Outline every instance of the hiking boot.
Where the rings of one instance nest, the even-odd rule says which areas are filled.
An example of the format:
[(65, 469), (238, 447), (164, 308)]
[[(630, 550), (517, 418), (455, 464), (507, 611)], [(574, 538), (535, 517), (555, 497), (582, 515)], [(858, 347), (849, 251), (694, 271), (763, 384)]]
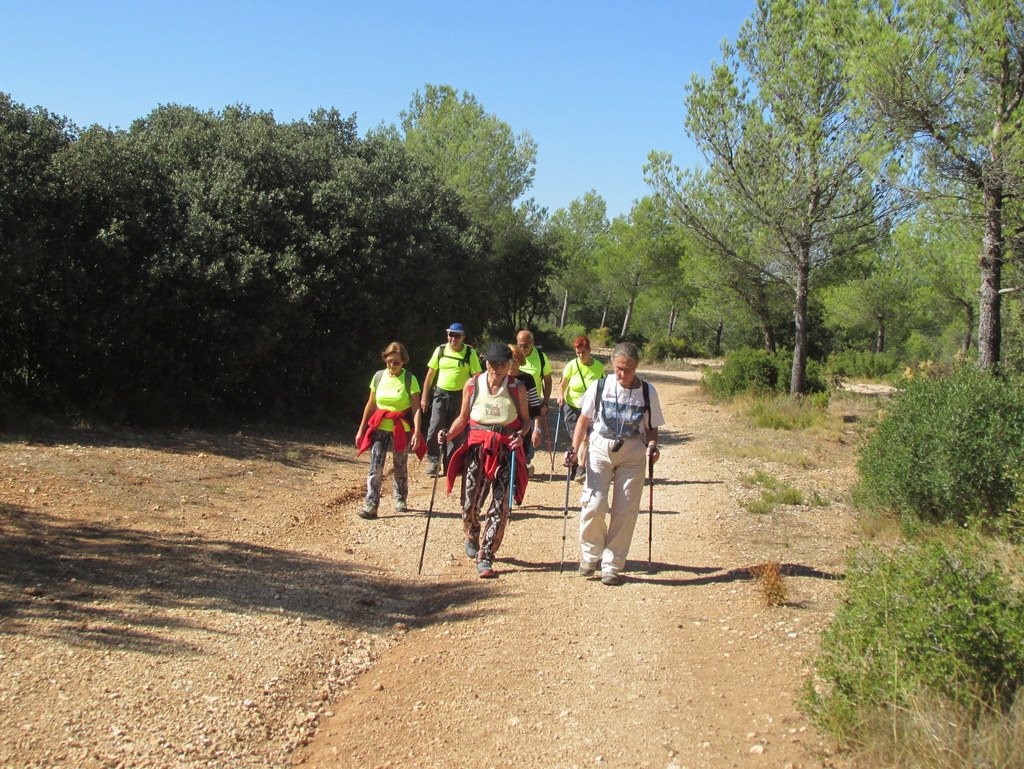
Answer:
[(581, 562), (579, 566), (579, 574), (586, 578), (592, 577), (596, 572), (597, 568), (597, 564), (589, 564), (585, 562)]
[(479, 546), (476, 540), (467, 538), (465, 542), (465, 552), (468, 557), (472, 559), (475, 559), (479, 551)]
[(527, 464), (526, 467), (527, 477), (532, 478), (534, 474), (534, 468), (532, 464)]
[(496, 570), (495, 572), (490, 561), (480, 561), (477, 565), (478, 577), (483, 578), (494, 578), (498, 576)]
[(603, 572), (601, 579), (602, 584), (610, 586), (617, 586), (622, 583), (622, 579), (618, 574), (610, 572)]
[(359, 517), (370, 520), (378, 518), (378, 507), (369, 503), (365, 503), (361, 509), (358, 512)]
[(394, 503), (394, 509), (396, 513), (404, 513), (408, 511), (408, 507), (406, 502), (402, 499), (396, 499)]
[(425, 473), (429, 476), (433, 476), (437, 474), (438, 470), (439, 462), (438, 458), (434, 457), (428, 457)]

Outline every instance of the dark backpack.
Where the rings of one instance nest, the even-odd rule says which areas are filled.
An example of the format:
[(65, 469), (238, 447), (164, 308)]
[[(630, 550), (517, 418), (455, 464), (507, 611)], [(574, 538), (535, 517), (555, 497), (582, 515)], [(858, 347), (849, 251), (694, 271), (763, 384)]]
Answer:
[(446, 345), (440, 345), (437, 349), (436, 353), (439, 359), (444, 358), (453, 359), (459, 361), (458, 365), (460, 368), (465, 365), (467, 367), (470, 363), (470, 355), (473, 351), (473, 349), (468, 343), (465, 347), (465, 353), (462, 357), (445, 355), (445, 351)]
[[(403, 369), (404, 377), (404, 382), (408, 395), (412, 396), (411, 390), (412, 378), (411, 372), (407, 369)], [(373, 389), (376, 391), (383, 376), (387, 372), (387, 368), (376, 372), (373, 378)]]

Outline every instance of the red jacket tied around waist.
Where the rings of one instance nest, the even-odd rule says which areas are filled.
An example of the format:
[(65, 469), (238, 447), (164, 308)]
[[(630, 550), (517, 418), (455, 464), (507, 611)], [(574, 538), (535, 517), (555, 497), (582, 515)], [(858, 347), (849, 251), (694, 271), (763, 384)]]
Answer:
[[(389, 419), (393, 422), (393, 434), (394, 450), (398, 452), (405, 451), (409, 444), (411, 431), (409, 425), (405, 420), (409, 410), (399, 412), (386, 410), (378, 408), (369, 418), (363, 437), (358, 446), (357, 458), (372, 445), (373, 433), (378, 430), (382, 420)], [(415, 452), (418, 458), (422, 459), (426, 452), (426, 445), (422, 440)]]

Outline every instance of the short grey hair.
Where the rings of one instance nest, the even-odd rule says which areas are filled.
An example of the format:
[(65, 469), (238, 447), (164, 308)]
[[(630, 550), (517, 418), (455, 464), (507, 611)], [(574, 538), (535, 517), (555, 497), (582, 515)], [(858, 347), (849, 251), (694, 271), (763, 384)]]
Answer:
[(633, 343), (623, 342), (617, 345), (614, 349), (611, 356), (613, 360), (618, 357), (624, 357), (639, 363), (640, 357), (637, 347)]

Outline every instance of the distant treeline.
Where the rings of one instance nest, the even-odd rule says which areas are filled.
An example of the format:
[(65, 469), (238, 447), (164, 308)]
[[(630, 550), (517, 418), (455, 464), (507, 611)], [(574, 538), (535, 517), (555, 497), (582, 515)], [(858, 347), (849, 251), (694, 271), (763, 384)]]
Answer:
[(461, 197), (396, 141), (383, 137), (359, 139), (353, 119), (324, 109), (299, 122), (277, 123), (272, 115), (238, 107), (215, 113), (178, 106), (161, 107), (124, 130), (80, 129), (40, 108), (28, 109), (0, 93), (0, 411), (25, 409), (127, 424), (213, 423), (255, 419), (331, 420), (361, 404), (371, 371), (381, 366), (377, 351), (394, 338), (424, 358), (450, 321), (459, 320), (479, 332), (494, 303), (508, 299), (522, 274), (515, 266), (520, 255), (471, 218)]

